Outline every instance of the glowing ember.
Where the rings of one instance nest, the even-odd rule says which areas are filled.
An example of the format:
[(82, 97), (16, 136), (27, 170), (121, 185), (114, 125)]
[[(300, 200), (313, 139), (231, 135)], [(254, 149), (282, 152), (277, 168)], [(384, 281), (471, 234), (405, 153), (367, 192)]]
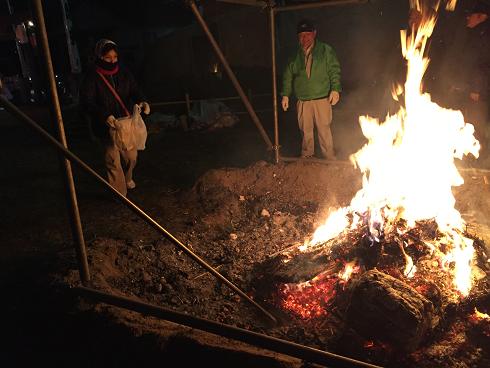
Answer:
[(364, 348), (371, 348), (375, 346), (375, 345), (373, 341), (366, 341), (364, 344)]
[(477, 310), (477, 308), (475, 308), (474, 314), (471, 316), (478, 320), (486, 320), (490, 321), (490, 315), (486, 314), (487, 313), (482, 313)]
[(474, 312), (474, 313), (469, 316), (469, 320), (472, 325), (476, 327), (485, 338), (490, 338), (490, 315), (483, 313), (479, 312), (475, 307)]
[(314, 280), (299, 284), (286, 284), (281, 287), (279, 291), (281, 299), (281, 307), (297, 315), (303, 319), (308, 319), (320, 317), (326, 315), (327, 311), (326, 307), (330, 301), (336, 294), (335, 289), (338, 279), (334, 278), (326, 278), (324, 279)]
[[(469, 295), (472, 284), (471, 270), (474, 254), (473, 241), (463, 236), (465, 222), (455, 207), (455, 198), (452, 192), (452, 187), (463, 185), (464, 181), (455, 164), (455, 159), (461, 160), (463, 156), (471, 153), (474, 157), (478, 157), (480, 146), (474, 135), (474, 126), (465, 122), (461, 112), (443, 108), (432, 102), (429, 94), (422, 91), (422, 79), (430, 61), (425, 55), (425, 48), (436, 23), (436, 15), (422, 14), (422, 19), (417, 29), (401, 32), (402, 53), (407, 62), (407, 76), (404, 88), (394, 89), (394, 98), (402, 104), (396, 115), (388, 115), (383, 123), (366, 115), (359, 118), (361, 130), (369, 142), (350, 158), (363, 174), (363, 186), (354, 197), (349, 206), (335, 210), (315, 232), (311, 241), (305, 243), (302, 249), (321, 244), (358, 225), (368, 224), (370, 240), (378, 243), (384, 234), (395, 229), (398, 220), (404, 220), (410, 230), (419, 221), (435, 219), (439, 229), (446, 237), (444, 251), (438, 248), (439, 244), (427, 244), (433, 255), (444, 254), (443, 268), (454, 278), (454, 287), (463, 296)], [(409, 278), (415, 275), (416, 269), (412, 259), (402, 248), (405, 259), (405, 276)], [(446, 9), (453, 10), (457, 0), (446, 0)], [(411, 0), (412, 7), (421, 10), (420, 0)]]
[(391, 350), (389, 346), (380, 342), (379, 341), (375, 342), (371, 340), (368, 340), (364, 342), (363, 346), (365, 349), (374, 350), (383, 350), (387, 351)]

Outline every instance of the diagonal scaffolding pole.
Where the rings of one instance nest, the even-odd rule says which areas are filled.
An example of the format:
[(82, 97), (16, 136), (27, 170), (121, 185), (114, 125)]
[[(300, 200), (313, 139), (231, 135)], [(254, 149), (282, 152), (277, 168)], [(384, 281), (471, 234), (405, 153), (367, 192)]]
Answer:
[(155, 317), (204, 331), (266, 349), (310, 362), (327, 366), (331, 368), (349, 368), (353, 367), (376, 368), (381, 368), (379, 366), (357, 360), (340, 355), (309, 347), (285, 340), (237, 327), (193, 316), (125, 297), (108, 294), (91, 288), (83, 287), (79, 287), (72, 290), (77, 294), (88, 299), (137, 312), (149, 316)]
[(260, 120), (254, 110), (248, 98), (227, 61), (217, 42), (208, 27), (205, 21), (201, 15), (194, 0), (188, 0), (189, 5), (196, 18), (204, 31), (216, 53), (222, 64), (232, 83), (237, 91), (249, 114), (259, 131), (269, 150), (274, 148), (271, 141), (264, 128)]
[[(84, 285), (90, 281), (90, 277), (86, 249), (81, 221), (72, 170), (70, 161), (60, 155), (60, 163), (64, 174), (63, 176), (66, 193), (71, 229), (78, 261), (79, 271), (81, 280)], [(67, 144), (60, 104), (57, 91), (57, 87), (46, 29), (43, 10), (41, 0), (34, 0), (35, 11), (37, 27), (40, 38), (43, 54), (46, 73), (48, 77), (51, 101), (51, 108), (56, 120), (56, 125), (59, 141), (64, 148), (67, 148)]]
[(144, 211), (114, 188), (101, 176), (77, 156), (70, 151), (47, 132), (43, 128), (14, 105), (0, 95), (0, 105), (13, 115), (31, 127), (38, 133), (50, 144), (56, 148), (64, 157), (78, 165), (82, 169), (93, 177), (118, 200), (160, 233), (168, 240), (183, 251), (194, 261), (204, 268), (216, 278), (242, 297), (246, 301), (259, 310), (270, 320), (276, 323), (276, 318), (252, 299), (244, 292), (206, 262), (164, 228)]

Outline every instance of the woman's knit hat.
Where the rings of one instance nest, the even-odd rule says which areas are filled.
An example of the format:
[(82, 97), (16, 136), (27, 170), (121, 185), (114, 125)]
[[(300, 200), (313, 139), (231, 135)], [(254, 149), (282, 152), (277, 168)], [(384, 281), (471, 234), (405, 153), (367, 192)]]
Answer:
[(101, 58), (111, 50), (115, 50), (117, 53), (118, 49), (116, 43), (108, 39), (101, 39), (96, 43), (95, 48), (95, 53), (96, 57), (100, 59)]

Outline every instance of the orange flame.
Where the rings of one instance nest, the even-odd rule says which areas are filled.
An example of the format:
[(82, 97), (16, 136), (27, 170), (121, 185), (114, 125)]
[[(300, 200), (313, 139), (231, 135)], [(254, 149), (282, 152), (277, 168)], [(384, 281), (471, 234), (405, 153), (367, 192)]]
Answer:
[(354, 261), (346, 264), (344, 268), (340, 273), (339, 271), (339, 278), (345, 282), (347, 282), (350, 278), (352, 274), (357, 272), (359, 271), (359, 267), (356, 265), (356, 261)]
[[(399, 88), (393, 92), (397, 100), (404, 103), (395, 115), (388, 115), (383, 123), (368, 116), (361, 116), (359, 120), (362, 131), (369, 142), (349, 158), (363, 174), (363, 186), (352, 199), (350, 206), (338, 209), (315, 232), (312, 240), (303, 247), (324, 243), (345, 231), (349, 225), (348, 214), (368, 214), (370, 233), (375, 241), (383, 229), (401, 219), (405, 219), (409, 228), (415, 226), (416, 221), (435, 219), (441, 232), (446, 235), (449, 252), (445, 255), (447, 264), (451, 263), (453, 267), (447, 268), (454, 278), (454, 287), (464, 296), (468, 295), (472, 284), (471, 270), (474, 254), (472, 240), (463, 236), (465, 223), (455, 206), (455, 199), (451, 188), (465, 183), (455, 164), (455, 159), (461, 160), (468, 153), (478, 158), (480, 143), (474, 138), (474, 126), (465, 122), (461, 112), (443, 108), (431, 101), (430, 94), (422, 92), (422, 80), (430, 60), (425, 56), (427, 43), (436, 23), (436, 13), (423, 14), (417, 29), (401, 32), (402, 53), (407, 62), (407, 76), (403, 90)], [(405, 276), (412, 277), (416, 269), (411, 258), (404, 252), (406, 262)], [(457, 0), (446, 0), (446, 9), (454, 9)], [(411, 0), (412, 7), (421, 10), (421, 0)], [(439, 9), (440, 1), (435, 4), (434, 10)]]

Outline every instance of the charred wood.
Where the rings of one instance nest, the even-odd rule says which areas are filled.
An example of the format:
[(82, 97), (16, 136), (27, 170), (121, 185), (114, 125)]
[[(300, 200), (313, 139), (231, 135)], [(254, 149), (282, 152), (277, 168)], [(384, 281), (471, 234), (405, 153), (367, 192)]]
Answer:
[(416, 349), (428, 333), (433, 329), (434, 309), (431, 302), (407, 284), (395, 278), (376, 270), (371, 270), (364, 274), (351, 285), (351, 301), (347, 311), (347, 316), (346, 320), (348, 325), (367, 340), (381, 341), (392, 346), (394, 350), (411, 351)]

